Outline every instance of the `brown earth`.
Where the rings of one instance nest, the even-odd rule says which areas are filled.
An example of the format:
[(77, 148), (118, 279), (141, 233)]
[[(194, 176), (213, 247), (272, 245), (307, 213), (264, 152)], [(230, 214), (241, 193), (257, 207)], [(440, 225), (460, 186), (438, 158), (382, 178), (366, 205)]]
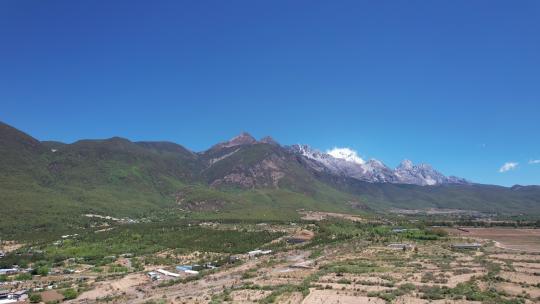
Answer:
[[(505, 249), (529, 252), (540, 253), (540, 229), (529, 229), (507, 228), (470, 228), (466, 227), (461, 230), (452, 228), (446, 230), (453, 235), (470, 238), (492, 240), (496, 242), (496, 246)], [(467, 230), (467, 232), (462, 230)]]

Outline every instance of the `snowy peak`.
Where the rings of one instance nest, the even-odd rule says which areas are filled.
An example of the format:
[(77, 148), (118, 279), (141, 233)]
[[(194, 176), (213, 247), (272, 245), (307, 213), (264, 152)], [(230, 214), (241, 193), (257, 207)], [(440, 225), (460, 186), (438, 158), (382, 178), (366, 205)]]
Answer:
[(439, 172), (433, 169), (431, 165), (425, 164), (414, 165), (411, 160), (404, 160), (395, 170), (395, 174), (397, 175), (399, 180), (403, 183), (409, 184), (426, 185), (433, 185), (449, 183), (450, 181), (448, 178)]
[(393, 178), (391, 170), (378, 160), (371, 160), (366, 162), (358, 156), (356, 152), (346, 148), (335, 148), (327, 153), (321, 152), (306, 145), (295, 145), (291, 147), (292, 151), (305, 157), (317, 163), (312, 165), (312, 169), (319, 171), (324, 170), (336, 175), (351, 177), (357, 179), (370, 182), (391, 182)]
[(360, 158), (355, 151), (348, 148), (335, 148), (325, 153), (321, 152), (306, 145), (295, 145), (289, 148), (294, 153), (301, 155), (311, 160), (311, 168), (318, 171), (324, 170), (337, 175), (349, 177), (373, 183), (383, 183), (412, 184), (426, 186), (430, 186), (444, 184), (460, 184), (469, 183), (464, 179), (452, 176), (447, 177), (434, 169), (428, 164), (422, 164), (416, 165), (411, 161), (407, 159), (403, 160), (397, 168), (391, 169), (382, 162), (376, 159), (371, 159), (367, 162)]
[(357, 152), (348, 148), (338, 148), (336, 147), (331, 150), (327, 151), (327, 153), (335, 158), (346, 160), (346, 161), (355, 163), (360, 164), (364, 164), (365, 162), (364, 160), (357, 155)]
[(409, 170), (413, 168), (413, 164), (412, 161), (408, 160), (409, 159), (404, 159), (397, 168), (398, 169)]

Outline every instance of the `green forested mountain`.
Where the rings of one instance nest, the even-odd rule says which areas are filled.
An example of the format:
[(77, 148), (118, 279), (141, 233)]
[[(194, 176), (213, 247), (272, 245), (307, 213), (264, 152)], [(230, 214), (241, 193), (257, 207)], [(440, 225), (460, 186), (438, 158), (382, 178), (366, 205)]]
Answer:
[(0, 224), (0, 233), (5, 234), (32, 230), (60, 231), (84, 226), (88, 221), (82, 214), (89, 213), (119, 217), (140, 218), (165, 212), (184, 212), (195, 218), (264, 219), (287, 219), (297, 217), (296, 209), (360, 212), (382, 212), (390, 208), (444, 208), (467, 209), (512, 214), (540, 214), (540, 188), (535, 186), (510, 188), (475, 184), (457, 184), (425, 186), (365, 182), (312, 169), (308, 159), (270, 140), (257, 141), (247, 134), (216, 145), (205, 152), (195, 153), (177, 144), (168, 142), (134, 142), (118, 137), (101, 140), (83, 140), (70, 144), (55, 142), (41, 142), (10, 126), (0, 123), (0, 207), (4, 216)]

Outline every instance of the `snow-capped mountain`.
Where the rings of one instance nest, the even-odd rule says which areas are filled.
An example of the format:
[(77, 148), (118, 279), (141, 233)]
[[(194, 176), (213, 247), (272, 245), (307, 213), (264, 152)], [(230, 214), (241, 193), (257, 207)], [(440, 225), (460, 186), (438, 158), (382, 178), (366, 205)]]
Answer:
[(310, 167), (315, 170), (320, 171), (327, 171), (334, 174), (350, 177), (364, 181), (375, 183), (388, 183), (411, 184), (426, 186), (445, 184), (460, 184), (469, 183), (464, 179), (452, 176), (448, 177), (437, 171), (427, 164), (414, 165), (410, 160), (404, 160), (396, 169), (391, 169), (379, 160), (373, 159), (366, 162), (362, 159), (353, 151), (349, 149), (334, 149), (328, 153), (324, 153), (312, 148), (307, 145), (294, 145), (288, 148), (294, 153), (301, 155), (310, 160)]

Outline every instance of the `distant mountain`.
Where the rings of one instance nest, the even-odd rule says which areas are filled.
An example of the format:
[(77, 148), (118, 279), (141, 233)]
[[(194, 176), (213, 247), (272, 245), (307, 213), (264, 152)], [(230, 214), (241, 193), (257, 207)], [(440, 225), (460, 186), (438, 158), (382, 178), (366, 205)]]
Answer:
[(257, 140), (247, 132), (242, 132), (242, 133), (235, 137), (225, 142), (220, 143), (213, 146), (210, 150), (217, 149), (227, 148), (232, 147), (246, 145), (253, 144), (257, 142)]
[(465, 179), (451, 176), (447, 177), (437, 171), (427, 164), (414, 165), (410, 160), (404, 160), (396, 169), (391, 169), (379, 160), (373, 159), (366, 162), (351, 154), (342, 152), (336, 155), (321, 152), (312, 148), (307, 145), (294, 145), (289, 148), (292, 152), (303, 156), (312, 160), (311, 165), (312, 169), (319, 171), (325, 170), (333, 174), (349, 177), (372, 183), (383, 183), (410, 184), (424, 186), (429, 186), (447, 184), (465, 184), (469, 183)]
[(91, 224), (81, 214), (94, 213), (122, 217), (143, 217), (168, 210), (202, 213), (196, 216), (238, 219), (295, 219), (299, 209), (339, 212), (384, 212), (390, 208), (414, 209), (423, 208), (456, 208), (510, 214), (540, 214), (540, 186), (515, 186), (511, 188), (474, 184), (455, 177), (446, 177), (428, 165), (415, 165), (406, 160), (393, 170), (377, 160), (365, 161), (345, 150), (330, 155), (301, 145), (284, 147), (270, 137), (257, 140), (246, 132), (216, 145), (203, 152), (194, 152), (173, 142), (135, 142), (119, 137), (96, 140), (81, 140), (70, 144), (46, 141), (42, 142), (8, 125), (0, 123), (0, 209), (9, 216), (0, 221), (0, 234), (14, 235), (23, 231), (30, 233), (79, 229)]

